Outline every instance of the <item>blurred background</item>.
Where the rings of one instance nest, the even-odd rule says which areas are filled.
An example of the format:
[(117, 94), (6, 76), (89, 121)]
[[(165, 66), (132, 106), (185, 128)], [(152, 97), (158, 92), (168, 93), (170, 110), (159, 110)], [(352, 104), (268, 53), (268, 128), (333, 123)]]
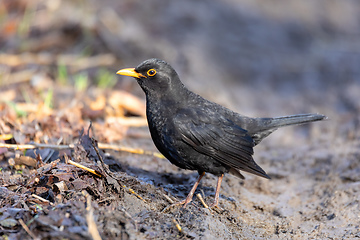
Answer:
[(114, 75), (117, 70), (124, 67), (134, 67), (146, 59), (154, 57), (166, 60), (176, 69), (182, 80), (190, 89), (211, 100), (215, 101), (243, 114), (256, 117), (315, 112), (326, 114), (331, 120), (320, 126), (324, 138), (354, 139), (359, 136), (360, 86), (360, 2), (355, 0), (339, 1), (283, 0), (263, 1), (258, 0), (178, 1), (152, 0), (105, 0), (101, 1), (91, 0), (1, 0), (0, 5), (0, 86), (3, 100), (8, 103), (6, 108), (12, 108), (12, 103), (31, 102), (37, 104), (41, 102), (51, 108), (60, 108), (74, 98), (73, 91), (91, 96), (96, 88), (125, 90), (143, 98), (143, 93), (133, 79)]

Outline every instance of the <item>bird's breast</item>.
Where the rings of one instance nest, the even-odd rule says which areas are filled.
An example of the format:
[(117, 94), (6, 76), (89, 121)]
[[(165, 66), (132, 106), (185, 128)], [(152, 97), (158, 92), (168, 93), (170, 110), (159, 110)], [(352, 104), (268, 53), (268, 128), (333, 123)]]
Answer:
[(151, 136), (156, 146), (159, 148), (160, 141), (161, 137), (161, 133), (166, 123), (169, 119), (169, 116), (164, 109), (160, 104), (149, 104), (147, 100), (147, 104), (146, 111), (147, 119)]

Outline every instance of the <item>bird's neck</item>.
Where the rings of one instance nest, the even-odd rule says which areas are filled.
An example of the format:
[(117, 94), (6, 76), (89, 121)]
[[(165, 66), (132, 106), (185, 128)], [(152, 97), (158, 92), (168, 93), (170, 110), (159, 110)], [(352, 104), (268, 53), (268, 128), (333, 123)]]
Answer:
[(190, 95), (190, 91), (183, 85), (181, 87), (177, 87), (175, 92), (171, 89), (166, 89), (169, 91), (157, 92), (150, 92), (146, 93), (146, 104), (147, 112), (157, 112), (166, 113), (166, 115), (176, 114), (176, 110), (177, 110), (187, 105), (187, 102)]
[(177, 86), (171, 85), (173, 86), (164, 87), (159, 91), (149, 91), (145, 92), (146, 94), (146, 98), (147, 102), (151, 102), (154, 104), (158, 103), (165, 104), (168, 106), (175, 105), (179, 106), (183, 101), (185, 104), (190, 91), (180, 82)]

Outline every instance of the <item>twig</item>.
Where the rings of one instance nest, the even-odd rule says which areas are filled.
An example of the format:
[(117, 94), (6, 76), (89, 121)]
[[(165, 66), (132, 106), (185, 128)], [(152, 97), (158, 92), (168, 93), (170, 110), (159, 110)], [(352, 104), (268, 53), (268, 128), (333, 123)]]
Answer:
[(98, 201), (98, 204), (105, 203), (103, 202), (115, 200), (115, 197), (113, 196), (109, 196), (111, 197), (108, 197)]
[(136, 148), (132, 148), (124, 146), (120, 146), (108, 144), (102, 143), (98, 143), (98, 147), (101, 149), (108, 149), (118, 151), (128, 152), (131, 153), (147, 155), (151, 155), (160, 158), (165, 158), (162, 154), (154, 152), (148, 151), (142, 149)]
[[(91, 139), (93, 148), (95, 151), (97, 155), (103, 169), (108, 176), (109, 174), (109, 176), (117, 181), (120, 181), (120, 179), (112, 173), (108, 167), (104, 162), (102, 156), (101, 156), (95, 143), (95, 141), (93, 138)], [(120, 185), (121, 187), (121, 184)]]
[[(72, 149), (74, 149), (74, 144), (65, 145), (45, 144), (38, 143), (28, 144), (10, 144), (0, 143), (0, 148), (6, 148), (18, 150), (32, 149), (39, 148), (49, 148), (57, 150)], [(160, 158), (165, 158), (162, 154), (141, 149), (131, 148), (130, 147), (113, 145), (102, 143), (98, 143), (98, 147), (101, 149), (107, 149), (126, 152), (137, 154), (151, 155)]]
[(182, 233), (182, 229), (180, 225), (176, 220), (174, 217), (173, 220), (172, 220), (179, 232)]
[(44, 202), (46, 202), (53, 206), (54, 204), (48, 200), (41, 197), (37, 195), (33, 194), (30, 196), (34, 196), (33, 197), (38, 199)]
[(80, 58), (76, 55), (65, 54), (54, 56), (50, 56), (47, 54), (39, 53), (41, 54), (33, 53), (27, 53), (19, 55), (9, 54), (0, 54), (0, 64), (4, 64), (8, 66), (16, 66), (28, 64), (46, 65), (53, 64), (55, 60), (57, 65), (63, 64), (70, 67), (75, 71), (79, 71), (85, 69), (93, 67), (101, 66), (105, 66), (112, 65), (115, 60), (114, 56), (111, 54), (103, 54), (90, 57), (86, 57)]
[[(112, 173), (108, 167), (104, 162), (99, 152), (94, 139), (92, 139), (92, 144), (93, 148), (97, 154), (99, 160), (106, 174), (110, 175), (109, 176), (117, 181), (120, 181), (120, 179)], [(132, 189), (127, 187), (127, 186), (123, 184), (118, 184), (121, 186), (126, 190), (131, 193), (133, 194), (140, 199), (145, 202), (145, 200), (138, 194)]]
[(38, 240), (41, 239), (35, 236), (35, 235), (28, 227), (21, 218), (18, 220), (20, 224), (29, 235), (34, 239)]
[(135, 222), (137, 221), (135, 220), (134, 220), (130, 214), (126, 211), (124, 207), (122, 207), (119, 209), (123, 212), (124, 212), (125, 215), (129, 218)]
[(174, 202), (168, 195), (164, 194), (163, 195), (167, 201), (171, 204), (175, 203)]
[[(2, 86), (4, 86), (12, 84), (17, 84), (27, 82), (31, 80), (36, 71), (31, 69), (24, 69), (26, 70), (21, 70), (17, 72), (13, 73), (6, 74), (4, 78), (3, 76), (3, 80), (1, 83)], [(1, 61), (1, 55), (3, 54), (0, 54), (0, 63)]]
[(91, 203), (91, 196), (87, 193), (85, 191), (82, 193), (86, 196), (87, 200), (87, 206), (86, 208), (87, 212), (86, 219), (88, 227), (88, 231), (90, 235), (91, 235), (93, 240), (101, 240), (101, 237), (99, 233), (98, 229), (94, 220), (93, 211), (93, 209)]
[(205, 208), (209, 208), (207, 204), (205, 202), (200, 193), (199, 193), (196, 195), (197, 197), (203, 205)]
[(140, 199), (145, 202), (145, 201), (140, 195), (136, 193), (133, 189), (126, 187), (126, 185), (122, 185), (127, 191), (133, 194)]
[(102, 175), (97, 171), (90, 168), (84, 166), (71, 160), (67, 160), (68, 163), (75, 166), (87, 171), (99, 177), (102, 177)]
[(27, 144), (10, 144), (0, 143), (0, 148), (6, 148), (18, 150), (32, 149), (39, 148), (49, 148), (58, 150), (69, 149), (73, 149), (74, 147), (74, 145), (73, 144), (67, 145), (61, 145), (43, 144), (39, 143)]

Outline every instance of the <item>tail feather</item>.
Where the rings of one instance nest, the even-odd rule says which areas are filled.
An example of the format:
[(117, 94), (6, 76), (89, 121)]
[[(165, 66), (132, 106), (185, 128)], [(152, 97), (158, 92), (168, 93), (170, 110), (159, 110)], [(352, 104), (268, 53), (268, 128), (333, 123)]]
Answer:
[(297, 115), (292, 115), (280, 117), (272, 118), (257, 118), (256, 121), (256, 125), (252, 130), (250, 133), (255, 143), (256, 144), (260, 143), (262, 139), (263, 139), (273, 132), (277, 129), (281, 127), (293, 125), (297, 125), (327, 119), (327, 117), (323, 115), (319, 114), (299, 114)]
[(268, 129), (270, 129), (282, 127), (292, 125), (296, 125), (315, 121), (319, 121), (327, 118), (326, 117), (326, 116), (319, 114), (297, 114), (299, 115), (295, 115), (285, 116), (281, 117), (271, 118), (266, 127)]

